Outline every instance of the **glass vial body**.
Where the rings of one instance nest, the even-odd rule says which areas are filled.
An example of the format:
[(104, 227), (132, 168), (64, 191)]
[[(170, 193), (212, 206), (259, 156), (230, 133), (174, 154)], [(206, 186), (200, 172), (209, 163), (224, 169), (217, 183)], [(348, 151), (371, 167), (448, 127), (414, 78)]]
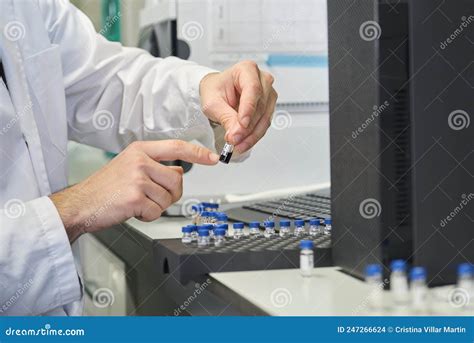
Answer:
[(214, 243), (216, 247), (223, 246), (225, 245), (225, 236), (226, 230), (222, 228), (216, 228), (215, 230), (215, 234)]
[(330, 218), (326, 218), (324, 222), (325, 222), (324, 233), (324, 234), (329, 235), (331, 234), (332, 230), (332, 219)]
[(290, 226), (291, 224), (289, 220), (282, 220), (280, 221), (280, 225), (279, 236), (282, 237), (286, 237), (290, 235)]
[(371, 290), (368, 299), (368, 304), (371, 309), (376, 310), (380, 310), (384, 307), (383, 300), (383, 285), (384, 287), (383, 280), (382, 269), (381, 265), (377, 264), (371, 264), (366, 267), (365, 279)]
[(426, 272), (425, 268), (421, 267), (414, 267), (410, 272), (410, 286), (412, 305), (413, 310), (418, 313), (422, 313), (427, 310), (428, 294), (428, 289), (426, 283)]
[(249, 233), (251, 238), (255, 238), (260, 237), (260, 231), (259, 226), (260, 228), (260, 223), (256, 221), (249, 223)]
[(191, 226), (188, 226), (182, 227), (182, 240), (181, 238), (182, 243), (187, 244), (191, 243), (193, 240), (192, 238), (193, 226), (189, 225)]
[(244, 235), (244, 230), (243, 232), (244, 227), (244, 223), (238, 222), (233, 224), (233, 235), (234, 239), (239, 239), (243, 237)]
[(314, 257), (313, 248), (314, 246), (313, 241), (309, 240), (302, 240), (300, 243), (300, 272), (303, 277), (310, 277), (312, 274), (314, 266)]
[(200, 229), (198, 232), (198, 246), (201, 247), (208, 246), (210, 242), (209, 231), (210, 230), (204, 229)]
[(305, 224), (304, 220), (295, 220), (294, 222), (295, 226), (294, 233), (295, 236), (300, 237), (304, 235), (305, 235)]
[(401, 260), (394, 260), (391, 264), (390, 286), (390, 290), (393, 295), (394, 305), (397, 306), (406, 306), (408, 302), (409, 298), (408, 288), (408, 284), (406, 272), (406, 265), (405, 261)]
[(264, 224), (265, 229), (264, 232), (264, 237), (266, 238), (270, 238), (275, 235), (275, 223), (272, 221), (265, 221)]
[(318, 219), (311, 219), (309, 223), (309, 232), (310, 236), (314, 236), (313, 237), (318, 235), (321, 233), (320, 228), (320, 220)]

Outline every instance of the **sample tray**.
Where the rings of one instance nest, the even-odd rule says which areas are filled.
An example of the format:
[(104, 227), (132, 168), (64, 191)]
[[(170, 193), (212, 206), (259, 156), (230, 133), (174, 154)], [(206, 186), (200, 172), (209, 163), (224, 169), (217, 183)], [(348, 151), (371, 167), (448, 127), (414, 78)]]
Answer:
[(315, 267), (332, 266), (331, 249), (331, 240), (330, 235), (321, 234), (316, 236), (303, 235), (299, 237), (291, 236), (282, 238), (278, 236), (270, 238), (261, 237), (253, 238), (246, 236), (240, 239), (226, 238), (225, 246), (215, 247), (213, 240), (208, 247), (198, 247), (197, 243), (185, 244), (179, 239), (154, 240), (154, 257), (163, 274), (172, 274), (182, 285), (192, 280), (197, 280), (209, 273), (218, 272), (299, 268), (299, 261), (300, 251), (299, 244), (301, 240), (308, 239), (314, 241), (314, 257)]

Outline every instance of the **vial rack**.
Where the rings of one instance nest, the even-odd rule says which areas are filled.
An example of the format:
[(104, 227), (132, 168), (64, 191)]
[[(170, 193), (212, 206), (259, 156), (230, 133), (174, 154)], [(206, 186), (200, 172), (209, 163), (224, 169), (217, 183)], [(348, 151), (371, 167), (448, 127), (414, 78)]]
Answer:
[(281, 237), (277, 236), (269, 238), (262, 237), (254, 238), (245, 236), (237, 240), (232, 237), (226, 237), (225, 246), (215, 247), (213, 241), (207, 247), (198, 247), (196, 242), (185, 244), (179, 239), (169, 239), (155, 240), (154, 244), (155, 260), (162, 273), (171, 274), (183, 285), (193, 280), (197, 280), (206, 274), (216, 272), (299, 268), (299, 261), (300, 253), (299, 244), (302, 239), (312, 240), (314, 244), (314, 257), (315, 267), (332, 266), (330, 235), (320, 234), (313, 236), (306, 234), (298, 237), (294, 236)]

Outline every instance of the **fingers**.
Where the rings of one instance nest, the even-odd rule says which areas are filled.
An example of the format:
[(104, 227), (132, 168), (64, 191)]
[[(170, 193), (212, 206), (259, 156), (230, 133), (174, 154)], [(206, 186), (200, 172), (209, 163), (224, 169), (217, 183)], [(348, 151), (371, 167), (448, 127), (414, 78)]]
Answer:
[(270, 93), (266, 108), (263, 115), (260, 119), (252, 133), (246, 137), (244, 141), (236, 146), (236, 150), (240, 153), (247, 151), (255, 145), (265, 134), (271, 124), (272, 116), (275, 109), (276, 102), (277, 98), (277, 94), (273, 89), (271, 93)]
[(150, 199), (146, 198), (143, 202), (142, 207), (140, 211), (140, 215), (136, 216), (136, 218), (142, 221), (149, 222), (153, 221), (159, 218), (164, 210), (156, 203)]
[(163, 212), (165, 210), (174, 202), (172, 195), (166, 189), (150, 180), (145, 190), (145, 194), (147, 197), (158, 205), (159, 205)]
[[(162, 187), (168, 191), (170, 195), (171, 199), (173, 203), (177, 201), (181, 198), (183, 190), (182, 174), (174, 168), (169, 167), (152, 160), (149, 161), (151, 162), (146, 165), (145, 170), (146, 173), (151, 179), (154, 183)], [(179, 167), (182, 170), (183, 169)]]
[(219, 159), (219, 156), (208, 149), (200, 146), (179, 140), (167, 140), (163, 141), (144, 141), (131, 143), (135, 149), (143, 150), (147, 155), (156, 161), (165, 161), (180, 160), (192, 163), (207, 165), (213, 165), (217, 163)]
[(265, 93), (260, 78), (260, 72), (256, 63), (249, 61), (240, 64), (237, 72), (238, 74), (236, 87), (241, 93), (238, 111), (238, 119), (243, 128), (248, 128), (252, 119), (256, 114), (258, 107), (258, 103)]

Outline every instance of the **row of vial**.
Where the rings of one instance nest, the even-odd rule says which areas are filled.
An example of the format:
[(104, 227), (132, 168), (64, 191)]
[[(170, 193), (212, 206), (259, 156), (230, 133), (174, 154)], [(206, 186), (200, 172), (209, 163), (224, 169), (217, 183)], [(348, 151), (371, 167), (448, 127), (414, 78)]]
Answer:
[[(417, 266), (410, 269), (409, 274), (406, 262), (403, 260), (395, 260), (391, 262), (390, 287), (390, 291), (392, 295), (393, 303), (394, 307), (405, 307), (410, 306), (414, 310), (420, 312), (426, 311), (428, 304), (427, 272), (425, 268)], [(380, 310), (385, 307), (382, 290), (384, 285), (382, 265), (377, 264), (371, 264), (366, 267), (366, 282), (370, 284), (372, 288), (371, 296), (369, 298), (371, 307), (376, 310)], [(458, 276), (457, 287), (465, 291), (468, 296), (468, 301), (471, 300), (474, 293), (474, 266), (468, 263), (463, 263), (458, 266)]]
[[(211, 239), (213, 238), (216, 246), (223, 245), (228, 234), (227, 216), (223, 213), (213, 213), (219, 216), (208, 216), (208, 212), (203, 212), (200, 218), (204, 218), (203, 223), (199, 225), (189, 225), (182, 228), (182, 242), (186, 244), (197, 241), (198, 245), (202, 246), (210, 244)], [(322, 234), (330, 234), (331, 230), (331, 219), (325, 219), (324, 224), (321, 223), (320, 219), (311, 219), (309, 222), (309, 228), (307, 232), (304, 220), (295, 220), (294, 223), (295, 228), (293, 234), (290, 230), (291, 224), (290, 220), (281, 220), (279, 223), (280, 227), (279, 234), (280, 237), (285, 237), (292, 234), (296, 237), (303, 236), (307, 234), (314, 236)], [(276, 236), (274, 221), (265, 221), (263, 236), (269, 238)], [(249, 236), (253, 238), (261, 237), (260, 228), (260, 222), (257, 221), (249, 223)], [(243, 223), (238, 222), (233, 224), (233, 239), (239, 239), (245, 236)], [(216, 222), (207, 218), (219, 218)]]

